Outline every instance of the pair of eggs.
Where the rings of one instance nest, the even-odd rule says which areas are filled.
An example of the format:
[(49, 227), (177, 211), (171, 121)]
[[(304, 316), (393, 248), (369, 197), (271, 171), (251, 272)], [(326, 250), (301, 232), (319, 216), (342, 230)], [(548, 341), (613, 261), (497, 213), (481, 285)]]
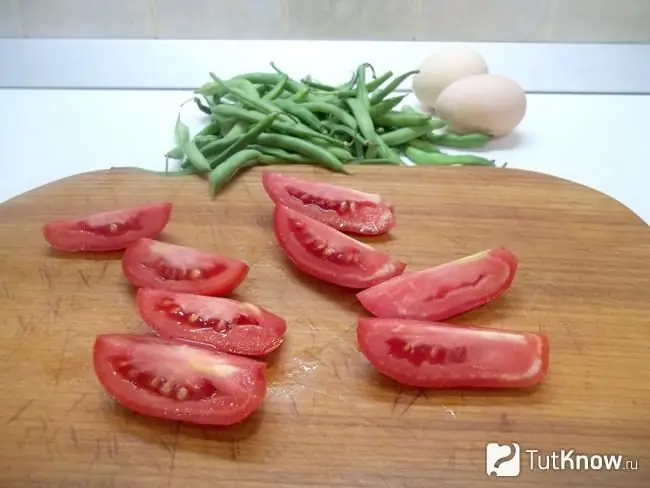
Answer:
[(419, 72), (413, 78), (413, 92), (421, 104), (435, 111), (436, 116), (448, 123), (447, 130), (456, 134), (473, 133), (481, 133), (497, 137), (506, 136), (523, 120), (527, 106), (525, 91), (513, 80), (497, 74), (490, 74), (486, 61), (478, 52), (466, 47), (455, 47), (442, 50), (425, 59), (419, 68)]

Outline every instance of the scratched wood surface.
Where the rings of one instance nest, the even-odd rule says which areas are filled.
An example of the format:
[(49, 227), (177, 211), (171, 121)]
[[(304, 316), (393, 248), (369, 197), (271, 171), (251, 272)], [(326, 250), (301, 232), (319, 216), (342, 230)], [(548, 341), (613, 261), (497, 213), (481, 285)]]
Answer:
[[(206, 182), (192, 178), (168, 178), (126, 171), (94, 172), (55, 182), (0, 205), (0, 308), (4, 320), (0, 332), (0, 487), (182, 488), (192, 487), (337, 487), (404, 488), (512, 486), (507, 478), (489, 479), (484, 471), (486, 442), (518, 442), (523, 450), (621, 454), (639, 465), (624, 472), (529, 471), (526, 455), (517, 487), (563, 486), (637, 488), (650, 485), (650, 234), (647, 225), (620, 204), (601, 194), (569, 182), (517, 170), (470, 168), (359, 168), (354, 176), (335, 175), (310, 168), (292, 168), (289, 172), (381, 193), (396, 205), (398, 225), (389, 238), (365, 240), (408, 261), (408, 270), (418, 270), (500, 244), (511, 247), (522, 261), (510, 293), (490, 305), (460, 317), (455, 322), (548, 333), (551, 344), (551, 369), (544, 385), (529, 392), (421, 391), (400, 387), (375, 373), (355, 348), (354, 321), (364, 312), (352, 293), (311, 279), (290, 267), (275, 242), (271, 228), (271, 205), (261, 187), (258, 170), (245, 174), (214, 201), (209, 200)], [(133, 291), (121, 274), (120, 253), (70, 256), (51, 251), (40, 235), (44, 221), (162, 200), (172, 200), (176, 208), (162, 239), (247, 259), (253, 269), (235, 296), (260, 304), (286, 317), (289, 327), (286, 343), (268, 362), (269, 393), (262, 409), (246, 422), (231, 428), (202, 428), (146, 418), (128, 412), (106, 396), (92, 372), (90, 351), (95, 335), (104, 332), (148, 332), (135, 313)]]

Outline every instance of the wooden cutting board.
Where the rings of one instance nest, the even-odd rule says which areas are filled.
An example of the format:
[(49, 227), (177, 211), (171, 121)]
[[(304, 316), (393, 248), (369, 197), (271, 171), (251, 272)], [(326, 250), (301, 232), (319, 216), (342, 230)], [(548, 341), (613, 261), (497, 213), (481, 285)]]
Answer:
[[(398, 224), (390, 237), (365, 240), (408, 261), (408, 271), (418, 270), (499, 245), (509, 246), (522, 260), (513, 287), (505, 297), (459, 318), (455, 322), (548, 333), (551, 344), (551, 368), (544, 385), (533, 391), (424, 391), (401, 387), (377, 374), (356, 349), (354, 330), (357, 317), (365, 313), (353, 293), (314, 280), (291, 268), (277, 246), (271, 228), (272, 207), (261, 186), (259, 170), (247, 172), (212, 202), (205, 181), (193, 178), (172, 178), (122, 170), (88, 173), (49, 184), (0, 205), (0, 308), (4, 316), (0, 347), (0, 487), (178, 488), (195, 487), (347, 487), (394, 488), (552, 486), (639, 488), (650, 485), (650, 239), (649, 227), (616, 201), (584, 187), (547, 176), (512, 169), (359, 167), (353, 176), (336, 175), (308, 167), (294, 167), (285, 172), (381, 193), (396, 205)], [(51, 251), (40, 234), (44, 221), (168, 199), (176, 204), (163, 240), (227, 254), (246, 260), (253, 269), (235, 295), (284, 315), (290, 325), (286, 342), (268, 363), (269, 394), (262, 409), (246, 422), (232, 428), (203, 428), (141, 417), (120, 407), (103, 392), (92, 371), (91, 348), (96, 334), (106, 332), (148, 332), (135, 311), (133, 291), (121, 274), (120, 254), (68, 255)], [(546, 454), (572, 449), (581, 454), (619, 454), (632, 462), (627, 471), (530, 471), (528, 449)], [(523, 455), (519, 479), (487, 477), (485, 459), (487, 442), (519, 443)]]

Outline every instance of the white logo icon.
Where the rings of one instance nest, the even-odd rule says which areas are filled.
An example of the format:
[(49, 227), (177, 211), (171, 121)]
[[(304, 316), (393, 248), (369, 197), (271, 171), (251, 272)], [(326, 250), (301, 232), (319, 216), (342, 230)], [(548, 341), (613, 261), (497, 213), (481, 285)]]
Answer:
[(488, 476), (507, 477), (515, 477), (520, 475), (520, 446), (516, 443), (502, 444), (496, 443), (489, 443), (486, 447), (486, 472)]

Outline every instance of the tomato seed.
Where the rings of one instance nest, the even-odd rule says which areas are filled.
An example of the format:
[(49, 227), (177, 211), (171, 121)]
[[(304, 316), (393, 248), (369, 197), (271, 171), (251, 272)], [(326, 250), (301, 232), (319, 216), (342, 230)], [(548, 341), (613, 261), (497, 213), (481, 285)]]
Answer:
[(194, 280), (197, 279), (201, 278), (202, 273), (200, 269), (192, 269), (189, 274), (190, 279)]
[(338, 213), (347, 213), (348, 211), (352, 213), (356, 210), (357, 203), (345, 200), (341, 201), (334, 200), (330, 200), (293, 188), (287, 187), (286, 189), (290, 196), (299, 200), (305, 205), (314, 205), (319, 207), (323, 210), (330, 210), (335, 211)]
[(159, 378), (156, 377), (151, 380), (150, 385), (152, 388), (156, 389), (160, 386), (161, 382), (160, 378)]
[(173, 388), (173, 383), (172, 385), (171, 381), (168, 381), (163, 384), (159, 391), (160, 391), (160, 393), (164, 395), (168, 395), (172, 392)]
[(182, 401), (186, 399), (189, 393), (188, 389), (183, 387), (182, 387), (180, 388), (179, 388), (176, 394), (177, 399)]

